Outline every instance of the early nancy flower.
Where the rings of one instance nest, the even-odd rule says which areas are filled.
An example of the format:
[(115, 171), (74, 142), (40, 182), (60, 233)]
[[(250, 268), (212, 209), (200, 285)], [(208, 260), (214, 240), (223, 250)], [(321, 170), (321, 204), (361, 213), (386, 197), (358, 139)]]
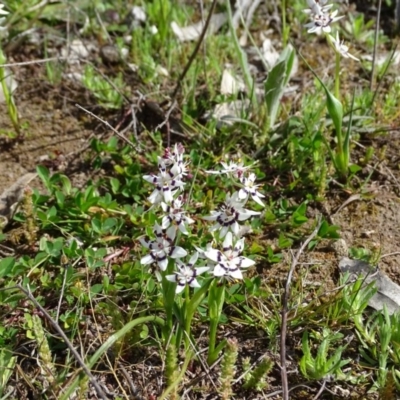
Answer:
[(246, 209), (244, 207), (245, 202), (240, 200), (237, 191), (231, 195), (227, 194), (225, 202), (220, 206), (218, 211), (211, 211), (211, 215), (202, 218), (209, 221), (217, 221), (210, 229), (211, 232), (220, 229), (220, 236), (221, 238), (225, 236), (230, 229), (236, 237), (238, 236), (240, 229), (238, 222), (246, 220), (253, 216), (259, 215), (262, 213)]
[(175, 177), (179, 176), (183, 176), (188, 174), (188, 163), (183, 161), (183, 155), (185, 151), (184, 147), (180, 143), (175, 145), (173, 149), (169, 148), (165, 149), (164, 153), (162, 157), (158, 157), (160, 170), (162, 169), (160, 165), (171, 167), (170, 171)]
[(304, 10), (303, 11), (308, 14), (318, 15), (324, 13), (325, 13), (334, 5), (332, 4), (328, 5), (324, 5), (327, 3), (327, 0), (307, 0), (307, 3), (309, 8)]
[(330, 39), (335, 48), (335, 51), (345, 58), (351, 58), (357, 61), (359, 61), (360, 60), (348, 52), (349, 48), (347, 45), (344, 45), (344, 41), (340, 41), (339, 35), (338, 31), (336, 34), (336, 38), (330, 35), (329, 36)]
[(255, 184), (256, 176), (254, 173), (250, 173), (248, 177), (243, 175), (240, 180), (243, 186), (243, 188), (239, 190), (238, 195), (239, 199), (242, 200), (247, 200), (248, 197), (251, 196), (253, 200), (259, 204), (260, 205), (264, 207), (264, 204), (261, 199), (262, 198), (266, 197), (257, 190), (260, 185)]
[(174, 149), (168, 148), (166, 148), (162, 157), (165, 161), (167, 165), (170, 165), (180, 161), (183, 159), (183, 155), (185, 151), (185, 149), (181, 143), (176, 143), (173, 148)]
[(331, 13), (326, 13), (314, 14), (312, 17), (312, 21), (304, 26), (309, 29), (308, 30), (309, 33), (314, 33), (320, 34), (321, 32), (330, 33), (331, 31), (331, 24), (343, 18), (343, 16), (336, 17), (338, 11), (336, 10)]
[(183, 208), (183, 197), (184, 196), (180, 195), (169, 204), (162, 202), (161, 206), (163, 210), (167, 215), (164, 216), (162, 220), (162, 229), (167, 229), (170, 225), (177, 227), (184, 234), (188, 234), (187, 225), (191, 224), (195, 221), (189, 217), (185, 215), (185, 211)]
[(186, 285), (188, 285), (191, 287), (201, 287), (196, 278), (196, 277), (201, 274), (209, 270), (209, 267), (202, 267), (194, 268), (195, 263), (196, 263), (198, 258), (198, 254), (199, 253), (195, 252), (190, 259), (188, 263), (183, 263), (182, 261), (178, 260), (175, 262), (178, 269), (175, 273), (171, 275), (167, 275), (166, 278), (169, 281), (177, 283), (176, 292), (177, 294), (183, 291)]
[(232, 242), (233, 237), (231, 232), (228, 232), (223, 243), (223, 250), (221, 251), (211, 248), (204, 252), (207, 258), (216, 263), (216, 264), (213, 270), (213, 275), (217, 277), (221, 277), (239, 279), (243, 279), (242, 269), (248, 268), (256, 263), (252, 260), (240, 255), (242, 253), (244, 246), (244, 238), (238, 239), (234, 245)]
[(156, 262), (161, 270), (164, 271), (167, 269), (168, 263), (168, 257), (174, 258), (174, 259), (183, 257), (187, 255), (187, 251), (178, 246), (173, 245), (175, 239), (176, 231), (173, 227), (169, 229), (164, 233), (161, 226), (156, 223), (154, 227), (156, 238), (153, 240), (146, 240), (142, 238), (139, 239), (140, 243), (146, 248), (150, 250), (150, 253), (145, 256), (141, 258), (141, 265), (147, 265)]
[(177, 190), (182, 188), (185, 184), (180, 178), (176, 176), (164, 166), (160, 170), (159, 174), (155, 175), (147, 175), (143, 176), (143, 179), (155, 185), (155, 189), (151, 194), (148, 199), (152, 204), (159, 204), (163, 199), (166, 203), (170, 203), (173, 199), (173, 195)]
[(214, 171), (210, 170), (205, 172), (212, 174), (216, 174), (220, 175), (225, 174), (231, 175), (236, 178), (240, 178), (243, 174), (246, 171), (252, 167), (250, 166), (244, 166), (243, 162), (235, 162), (231, 160), (229, 163), (221, 162), (223, 169), (218, 171)]

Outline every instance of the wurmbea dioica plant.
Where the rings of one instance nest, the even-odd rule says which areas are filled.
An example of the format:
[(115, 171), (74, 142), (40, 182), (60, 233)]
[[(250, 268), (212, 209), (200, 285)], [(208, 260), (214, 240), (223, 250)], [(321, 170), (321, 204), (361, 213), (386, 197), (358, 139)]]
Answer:
[(340, 64), (341, 58), (350, 58), (357, 61), (359, 60), (349, 53), (349, 48), (340, 39), (338, 30), (332, 36), (332, 25), (344, 16), (337, 16), (338, 10), (331, 11), (333, 4), (326, 4), (328, 0), (307, 0), (308, 9), (304, 10), (310, 16), (311, 22), (305, 25), (309, 33), (324, 34), (329, 44), (334, 50), (336, 55), (335, 62), (335, 86), (334, 95), (328, 90), (324, 84), (320, 81), (325, 90), (327, 98), (327, 105), (328, 111), (333, 121), (336, 133), (337, 143), (336, 153), (333, 153), (328, 145), (335, 168), (342, 180), (347, 179), (350, 157), (350, 136), (351, 120), (346, 134), (342, 133), (343, 107), (340, 101)]
[[(263, 207), (263, 195), (259, 190), (259, 185), (255, 183), (256, 177), (249, 167), (236, 162), (222, 163), (223, 168), (219, 171), (205, 171), (209, 174), (228, 175), (232, 192), (227, 192), (223, 203), (208, 216), (196, 216), (198, 224), (207, 225), (207, 220), (213, 224), (208, 228), (209, 236), (214, 239), (204, 247), (189, 244), (196, 241), (196, 236), (189, 231), (194, 225), (195, 219), (189, 216), (186, 207), (187, 198), (185, 193), (186, 179), (191, 176), (189, 170), (189, 162), (184, 159), (184, 147), (180, 144), (176, 144), (173, 149), (166, 149), (162, 157), (158, 157), (158, 174), (144, 175), (143, 179), (155, 186), (148, 199), (151, 204), (150, 209), (155, 212), (156, 218), (153, 228), (153, 237), (138, 239), (147, 252), (141, 259), (141, 265), (155, 265), (155, 273), (162, 290), (166, 315), (166, 339), (171, 340), (179, 347), (182, 338), (188, 351), (190, 342), (191, 323), (195, 312), (200, 304), (206, 299), (209, 311), (210, 327), (208, 362), (213, 364), (225, 342), (216, 345), (217, 327), (221, 316), (225, 295), (225, 282), (232, 280), (242, 280), (244, 272), (256, 262), (242, 255), (245, 247), (245, 239), (242, 235), (244, 222), (261, 213), (247, 208), (251, 200)], [(178, 323), (175, 334), (173, 334), (174, 316)], [(205, 225), (201, 231), (208, 231)], [(183, 240), (183, 234), (187, 239)]]

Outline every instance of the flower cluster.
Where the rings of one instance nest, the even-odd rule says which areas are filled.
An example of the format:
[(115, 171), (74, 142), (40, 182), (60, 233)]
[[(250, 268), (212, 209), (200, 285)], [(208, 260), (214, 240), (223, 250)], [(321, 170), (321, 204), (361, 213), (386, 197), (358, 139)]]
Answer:
[[(148, 199), (154, 209), (158, 206), (161, 213), (153, 228), (153, 238), (139, 238), (140, 244), (149, 252), (141, 258), (141, 265), (157, 264), (158, 268), (157, 275), (158, 279), (162, 279), (162, 274), (169, 270), (164, 276), (166, 280), (176, 283), (176, 293), (182, 292), (187, 286), (195, 288), (200, 286), (197, 277), (207, 272), (218, 279), (243, 279), (243, 271), (256, 263), (241, 255), (244, 248), (243, 226), (239, 223), (261, 213), (245, 208), (247, 202), (250, 198), (259, 205), (264, 206), (262, 199), (264, 195), (260, 193), (255, 174), (250, 171), (250, 167), (246, 167), (241, 163), (222, 163), (223, 169), (219, 171), (205, 171), (212, 174), (227, 174), (233, 179), (238, 190), (231, 194), (227, 193), (224, 203), (210, 215), (201, 218), (205, 221), (210, 221), (214, 223), (208, 231), (216, 233), (214, 243), (208, 243), (205, 250), (197, 247), (195, 252), (189, 255), (187, 250), (175, 243), (179, 233), (189, 235), (189, 226), (195, 222), (187, 213), (185, 209), (185, 197), (184, 192), (185, 180), (189, 175), (188, 163), (184, 161), (184, 147), (178, 143), (173, 149), (167, 149), (162, 157), (158, 158), (159, 174), (145, 175), (142, 179), (153, 184), (154, 188)], [(170, 272), (168, 267), (170, 258), (174, 260), (174, 271)], [(221, 250), (216, 248), (221, 240)], [(188, 261), (183, 261), (187, 255)]]
[(305, 25), (309, 33), (314, 33), (318, 34), (325, 33), (329, 42), (334, 48), (335, 52), (346, 58), (351, 58), (358, 61), (359, 60), (348, 52), (349, 48), (340, 40), (338, 30), (336, 33), (335, 37), (330, 35), (332, 31), (331, 25), (335, 22), (343, 18), (345, 16), (337, 16), (338, 10), (332, 11), (331, 12), (332, 4), (326, 4), (328, 0), (307, 0), (308, 8), (303, 11), (308, 14), (309, 14), (311, 21)]
[(161, 224), (155, 223), (153, 230), (155, 238), (151, 239), (139, 238), (141, 245), (148, 249), (150, 253), (141, 258), (141, 265), (147, 265), (156, 262), (161, 272), (167, 269), (169, 258), (177, 259), (187, 255), (186, 250), (181, 247), (175, 245), (175, 240), (178, 230), (184, 234), (188, 234), (187, 226), (195, 221), (185, 215), (184, 204), (184, 199), (182, 193), (185, 185), (184, 178), (188, 173), (187, 165), (183, 161), (183, 156), (184, 150), (183, 146), (176, 144), (173, 150), (167, 149), (162, 157), (158, 157), (158, 162), (159, 174), (145, 175), (143, 179), (153, 184), (155, 188), (148, 199), (153, 207), (160, 206), (164, 213), (161, 220)]

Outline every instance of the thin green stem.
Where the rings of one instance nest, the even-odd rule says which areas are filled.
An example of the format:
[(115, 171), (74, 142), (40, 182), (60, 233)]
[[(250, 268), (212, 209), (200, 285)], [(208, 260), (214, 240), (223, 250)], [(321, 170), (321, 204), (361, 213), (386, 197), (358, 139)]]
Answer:
[(337, 51), (334, 53), (336, 54), (335, 59), (335, 96), (340, 102), (340, 66), (341, 56), (339, 52)]
[(282, 0), (281, 5), (282, 24), (283, 43), (283, 47), (284, 49), (287, 45), (288, 41), (288, 28), (286, 22), (286, 0)]
[(186, 285), (185, 290), (185, 302), (183, 306), (184, 308), (183, 315), (184, 319), (185, 341), (185, 350), (188, 350), (190, 345), (191, 323), (193, 315), (193, 314), (189, 312), (190, 304), (190, 289), (188, 285)]
[(208, 301), (210, 322), (209, 345), (208, 359), (207, 361), (209, 365), (213, 364), (216, 360), (218, 356), (218, 348), (216, 348), (216, 344), (217, 330), (221, 315), (224, 302), (225, 294), (225, 288), (223, 285), (219, 286), (218, 282), (214, 281), (210, 289)]

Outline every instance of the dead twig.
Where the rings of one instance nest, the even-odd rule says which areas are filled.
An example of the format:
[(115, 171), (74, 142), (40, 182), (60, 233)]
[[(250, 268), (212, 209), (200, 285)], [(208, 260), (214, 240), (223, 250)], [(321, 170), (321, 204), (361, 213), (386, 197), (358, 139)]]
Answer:
[(17, 284), (16, 287), (17, 288), (24, 293), (37, 309), (39, 309), (47, 319), (62, 338), (68, 347), (78, 363), (82, 369), (88, 377), (91, 383), (95, 389), (99, 397), (104, 400), (107, 400), (107, 397), (103, 390), (100, 386), (80, 355), (63, 331), (59, 325), (52, 318), (48, 313), (38, 302), (34, 297), (31, 292), (23, 287), (19, 284)]
[(174, 100), (178, 93), (181, 88), (182, 82), (190, 68), (199, 50), (209, 26), (217, 1), (218, 0), (213, 0), (207, 19), (205, 22), (204, 26), (196, 46), (191, 55), (188, 62), (179, 77), (174, 91), (172, 95), (172, 100)]
[(312, 400), (317, 400), (322, 394), (325, 389), (327, 381), (327, 379), (324, 379), (320, 389), (316, 395)]
[(282, 301), (282, 320), (280, 334), (280, 354), (281, 370), (282, 390), (283, 400), (289, 400), (289, 393), (287, 373), (286, 364), (286, 341), (287, 327), (288, 307), (288, 303), (290, 292), (290, 286), (293, 274), (296, 267), (299, 261), (300, 256), (304, 251), (307, 246), (315, 236), (316, 236), (321, 225), (321, 220), (319, 220), (316, 227), (309, 237), (305, 241), (301, 246), (294, 257), (289, 271), (284, 290)]
[(130, 391), (131, 389), (132, 400), (144, 400), (144, 399), (140, 394), (139, 390), (133, 382), (130, 375), (129, 375), (127, 371), (122, 364), (123, 363), (118, 362), (118, 366), (127, 381), (129, 385)]
[(88, 110), (78, 104), (74, 105), (79, 108), (85, 112), (98, 120), (104, 124), (110, 129), (119, 137), (127, 143), (133, 148), (140, 153), (140, 149), (131, 141), (125, 136), (123, 135), (114, 128), (106, 121), (101, 118)]
[(2, 68), (7, 67), (24, 66), (28, 65), (45, 63), (53, 61), (61, 61), (69, 59), (66, 57), (58, 56), (60, 57), (52, 57), (38, 60), (34, 60), (21, 62), (10, 63), (4, 64), (0, 64), (1, 69)]
[(167, 145), (168, 149), (170, 146), (170, 137), (171, 137), (170, 133), (169, 120), (172, 112), (178, 103), (174, 99), (170, 107), (166, 113), (165, 116), (164, 120), (158, 125), (154, 128), (154, 131), (158, 131), (159, 130), (164, 126), (166, 125), (167, 127)]

